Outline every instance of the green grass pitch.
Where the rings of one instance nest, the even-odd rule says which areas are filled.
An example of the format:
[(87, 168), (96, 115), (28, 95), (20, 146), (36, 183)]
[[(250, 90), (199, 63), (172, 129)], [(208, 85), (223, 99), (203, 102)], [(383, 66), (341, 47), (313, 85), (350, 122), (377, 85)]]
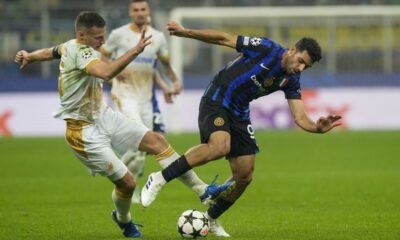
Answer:
[[(261, 151), (257, 158), (253, 181), (245, 193), (232, 208), (221, 217), (221, 221), (233, 240), (240, 239), (328, 240), (359, 239), (387, 239), (400, 240), (400, 132), (360, 132), (338, 131), (323, 135), (311, 134), (299, 131), (281, 131), (261, 132), (256, 134)], [(47, 240), (76, 239), (83, 240), (124, 239), (110, 216), (113, 206), (111, 199), (112, 184), (102, 177), (92, 177), (68, 149), (63, 138), (0, 138), (0, 240)], [(205, 210), (194, 194), (175, 180), (165, 187), (154, 204), (147, 209), (135, 204), (131, 211), (135, 221), (145, 225), (141, 230), (146, 239), (181, 239), (176, 230), (176, 222), (180, 214), (187, 209)], [(217, 173), (221, 182), (229, 176), (229, 168), (226, 160), (219, 160), (195, 169), (204, 180), (210, 182)], [(173, 146), (181, 153), (199, 142), (198, 134), (167, 135)], [(147, 160), (145, 176), (138, 183), (142, 186), (148, 173), (159, 169), (151, 155)], [(207, 239), (218, 239), (210, 234)]]

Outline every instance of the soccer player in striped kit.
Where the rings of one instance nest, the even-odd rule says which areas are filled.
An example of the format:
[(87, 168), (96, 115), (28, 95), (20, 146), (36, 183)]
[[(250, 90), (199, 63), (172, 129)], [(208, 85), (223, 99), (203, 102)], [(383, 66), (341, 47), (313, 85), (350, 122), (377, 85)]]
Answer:
[[(162, 171), (150, 174), (145, 188), (142, 189), (142, 204), (146, 207), (152, 203), (163, 186), (168, 182), (192, 168), (223, 157), (228, 159), (232, 173), (232, 177), (236, 184), (232, 192), (228, 195), (218, 199), (216, 203), (208, 209), (207, 214), (212, 223), (231, 206), (235, 203), (251, 182), (256, 155), (259, 151), (250, 120), (249, 104), (253, 100), (277, 91), (283, 91), (296, 124), (306, 131), (314, 133), (324, 133), (339, 125), (340, 116), (332, 115), (321, 117), (315, 122), (310, 119), (305, 112), (303, 103), (301, 99), (300, 76), (302, 72), (321, 59), (321, 49), (318, 43), (312, 38), (304, 38), (300, 40), (291, 48), (286, 48), (268, 38), (241, 36), (210, 29), (188, 29), (173, 21), (167, 24), (167, 28), (171, 35), (199, 40), (208, 43), (226, 46), (237, 50), (240, 54), (237, 58), (229, 63), (221, 70), (217, 74), (208, 86), (201, 100), (198, 120), (202, 144), (192, 148), (168, 167)], [(228, 237), (229, 233), (221, 232), (220, 236)]]

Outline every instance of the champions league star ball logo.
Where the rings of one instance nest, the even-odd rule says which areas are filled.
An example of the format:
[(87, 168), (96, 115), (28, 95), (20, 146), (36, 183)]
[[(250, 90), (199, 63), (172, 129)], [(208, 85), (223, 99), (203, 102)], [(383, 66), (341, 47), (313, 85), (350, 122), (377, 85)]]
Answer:
[(85, 59), (89, 59), (93, 54), (91, 50), (89, 49), (83, 49), (81, 52), (82, 57)]
[(250, 40), (250, 44), (253, 46), (259, 46), (261, 43), (261, 38), (251, 38)]

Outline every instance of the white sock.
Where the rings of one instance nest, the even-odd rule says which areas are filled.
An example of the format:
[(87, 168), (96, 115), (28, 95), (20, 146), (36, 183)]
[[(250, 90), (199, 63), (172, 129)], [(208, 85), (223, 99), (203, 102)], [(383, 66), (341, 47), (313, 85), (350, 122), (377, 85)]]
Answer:
[(130, 209), (132, 196), (131, 195), (129, 196), (114, 189), (112, 193), (112, 199), (114, 203), (117, 213), (117, 219), (121, 222), (126, 223), (130, 221), (131, 219)]
[(127, 166), (129, 165), (131, 161), (134, 161), (136, 157), (137, 151), (128, 150), (126, 153), (125, 152), (121, 158), (120, 158), (123, 163)]
[(147, 153), (138, 151), (139, 152), (135, 152), (134, 158), (130, 161), (126, 165), (133, 175), (134, 175), (135, 179), (138, 179), (143, 175), (144, 171), (144, 167), (146, 154)]
[[(183, 183), (190, 188), (199, 196), (203, 195), (205, 191), (205, 190), (208, 185), (201, 180), (198, 176), (193, 170), (188, 170), (185, 174), (181, 175), (178, 179)], [(156, 158), (163, 169), (170, 165), (173, 161), (177, 160), (180, 156), (173, 150), (171, 146), (169, 146), (169, 148), (162, 153), (156, 156)]]

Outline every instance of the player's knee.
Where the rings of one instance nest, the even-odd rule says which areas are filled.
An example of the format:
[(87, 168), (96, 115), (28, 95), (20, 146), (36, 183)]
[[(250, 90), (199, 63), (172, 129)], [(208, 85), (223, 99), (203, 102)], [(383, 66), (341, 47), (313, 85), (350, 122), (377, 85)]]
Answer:
[(132, 194), (136, 186), (136, 183), (134, 179), (132, 174), (128, 172), (122, 179), (116, 182), (115, 182), (117, 190), (121, 192), (122, 192), (126, 194)]
[(211, 146), (212, 150), (212, 152), (214, 159), (217, 159), (225, 156), (229, 154), (230, 150), (230, 146), (227, 144), (223, 142), (219, 143), (215, 143)]
[(146, 134), (143, 138), (141, 144), (140, 142), (139, 149), (140, 151), (144, 151), (153, 154), (158, 154), (160, 153), (168, 147), (168, 143), (162, 134), (156, 133), (152, 131), (150, 131), (146, 133)]
[(245, 186), (249, 185), (252, 181), (252, 171), (249, 170), (249, 171), (244, 172), (235, 176), (234, 177), (235, 182), (236, 180), (236, 184), (240, 185)]
[(136, 187), (136, 184), (134, 180), (132, 179), (130, 180), (124, 181), (124, 183), (121, 187), (120, 185), (120, 190), (125, 193), (129, 194), (133, 193)]

